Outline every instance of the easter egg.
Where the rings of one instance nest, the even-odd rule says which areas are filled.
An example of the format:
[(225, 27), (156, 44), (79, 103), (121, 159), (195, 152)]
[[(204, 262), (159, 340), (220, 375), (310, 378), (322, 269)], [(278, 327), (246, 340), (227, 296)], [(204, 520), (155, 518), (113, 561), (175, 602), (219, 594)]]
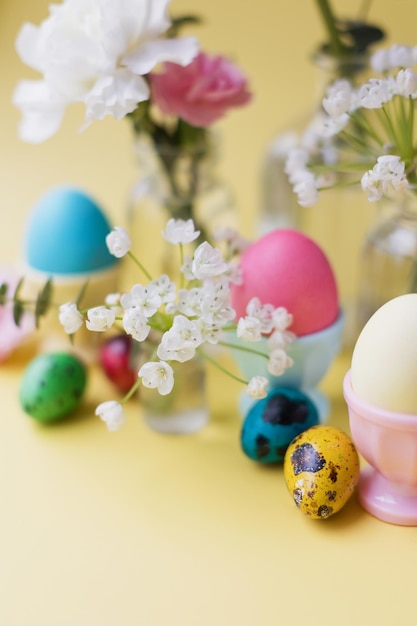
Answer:
[(127, 335), (117, 335), (105, 341), (100, 351), (100, 362), (107, 377), (122, 391), (128, 391), (137, 379), (138, 373), (132, 362), (132, 354), (133, 338)]
[(19, 400), (22, 408), (28, 415), (41, 422), (52, 422), (69, 414), (79, 406), (86, 386), (87, 379), (86, 368), (78, 358), (68, 353), (62, 352), (55, 352), (40, 355), (34, 358), (24, 370), (19, 391)]
[(331, 426), (319, 425), (310, 428), (298, 435), (288, 446), (284, 459), (284, 477), (289, 491), (297, 507), (308, 516), (314, 519), (325, 519), (338, 512), (346, 503), (353, 493), (359, 478), (359, 457), (355, 447), (349, 436), (339, 429)]
[(353, 391), (361, 400), (379, 408), (389, 411), (417, 415), (417, 293), (410, 293), (395, 298), (387, 302), (374, 313), (362, 330), (358, 338), (352, 355), (351, 370), (351, 382)]
[(118, 260), (108, 252), (105, 240), (107, 234), (111, 231), (111, 227), (103, 211), (93, 198), (80, 189), (67, 186), (60, 186), (50, 190), (42, 196), (29, 213), (23, 246), (25, 261), (30, 268), (37, 271), (57, 275), (72, 275), (82, 273), (89, 273), (114, 267)]
[(334, 273), (328, 260), (321, 248), (311, 239), (302, 233), (291, 229), (278, 229), (266, 234), (251, 245), (242, 253), (240, 264), (242, 275), (242, 283), (231, 287), (231, 299), (238, 318), (246, 316), (246, 306), (253, 297), (258, 297), (263, 304), (269, 303), (277, 307), (285, 307), (293, 316), (293, 323), (290, 330), (298, 336), (314, 333), (326, 328), (335, 322), (339, 315), (338, 293)]
[(319, 415), (315, 406), (308, 396), (296, 389), (281, 387), (275, 387), (266, 397), (254, 403), (249, 410), (244, 421), (241, 433), (241, 446), (244, 453), (253, 460), (263, 463), (277, 463), (283, 460), (287, 447), (297, 434), (319, 422)]

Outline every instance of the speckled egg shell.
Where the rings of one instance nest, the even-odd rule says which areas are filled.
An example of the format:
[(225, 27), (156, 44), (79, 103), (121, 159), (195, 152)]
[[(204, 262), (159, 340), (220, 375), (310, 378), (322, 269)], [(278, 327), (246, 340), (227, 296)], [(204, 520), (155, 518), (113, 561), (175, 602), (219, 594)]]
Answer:
[(299, 509), (308, 516), (314, 519), (325, 519), (338, 512), (346, 503), (353, 493), (359, 478), (359, 456), (353, 443), (347, 434), (337, 428), (325, 425), (319, 425), (311, 428), (298, 435), (290, 444), (287, 449), (284, 460), (284, 477), (290, 493)]
[(62, 418), (76, 409), (80, 404), (86, 385), (87, 378), (86, 369), (80, 360), (71, 354), (59, 352), (39, 355), (32, 360), (24, 371), (19, 392), (19, 398), (22, 409), (29, 415), (40, 422), (51, 422)]
[(241, 436), (241, 447), (245, 454), (251, 459), (265, 464), (282, 462), (288, 445), (296, 435), (319, 422), (319, 414), (313, 402), (304, 394), (296, 389), (281, 387), (275, 387), (265, 398), (254, 403), (249, 410), (242, 427)]

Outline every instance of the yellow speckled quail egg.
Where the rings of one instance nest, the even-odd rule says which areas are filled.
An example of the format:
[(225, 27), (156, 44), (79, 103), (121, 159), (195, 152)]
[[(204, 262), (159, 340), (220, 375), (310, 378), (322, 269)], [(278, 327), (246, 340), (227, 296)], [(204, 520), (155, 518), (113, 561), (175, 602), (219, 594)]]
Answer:
[(294, 438), (287, 449), (284, 459), (284, 477), (288, 488), (298, 508), (308, 516), (314, 519), (324, 519), (338, 512), (346, 503), (354, 491), (359, 478), (359, 457), (351, 438), (341, 430), (335, 427), (324, 425), (318, 425), (310, 428)]

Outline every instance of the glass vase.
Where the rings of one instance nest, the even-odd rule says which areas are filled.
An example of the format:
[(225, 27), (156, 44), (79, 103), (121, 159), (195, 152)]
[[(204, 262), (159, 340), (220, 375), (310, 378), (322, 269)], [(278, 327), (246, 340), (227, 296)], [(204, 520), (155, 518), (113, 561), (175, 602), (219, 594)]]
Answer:
[(417, 290), (417, 195), (409, 193), (401, 197), (395, 198), (388, 204), (386, 200), (381, 208), (381, 214), (374, 227), (370, 229), (364, 241), (360, 260), (361, 272), (360, 293), (358, 311), (358, 328), (359, 332), (377, 309), (393, 298)]
[(207, 425), (209, 418), (209, 412), (206, 397), (206, 371), (204, 361), (198, 357), (183, 363), (170, 361), (170, 364), (174, 371), (174, 386), (170, 394), (164, 396), (160, 395), (156, 389), (149, 389), (142, 386), (140, 390), (139, 399), (141, 411), (146, 424), (153, 430), (165, 434), (190, 434), (198, 432)]
[(128, 202), (127, 226), (132, 243), (132, 249), (143, 262), (152, 277), (157, 277), (164, 273), (175, 279), (172, 273), (178, 271), (178, 259), (172, 259), (173, 248), (160, 236), (169, 218), (189, 220), (191, 217), (201, 233), (199, 239), (185, 247), (185, 254), (191, 255), (196, 246), (204, 240), (212, 242), (217, 229), (228, 227), (238, 228), (237, 214), (231, 191), (217, 173), (219, 150), (219, 138), (206, 132), (204, 142), (182, 146), (159, 146), (146, 135), (139, 134), (134, 141), (138, 167), (138, 176), (132, 188)]
[(323, 249), (331, 264), (335, 274), (339, 290), (341, 307), (344, 311), (345, 323), (343, 341), (344, 346), (351, 346), (356, 338), (356, 326), (359, 289), (361, 249), (365, 235), (377, 217), (378, 208), (372, 203), (368, 202), (365, 194), (356, 186), (335, 187), (321, 192), (317, 203), (311, 207), (302, 207), (298, 205), (296, 196), (284, 170), (287, 156), (290, 149), (300, 145), (308, 146), (309, 139), (314, 139), (314, 125), (320, 118), (322, 112), (321, 103), (327, 87), (338, 78), (349, 78), (353, 84), (365, 80), (368, 70), (368, 59), (367, 55), (348, 56), (337, 59), (327, 54), (319, 53), (311, 57), (316, 71), (316, 87), (311, 105), (306, 113), (275, 137), (269, 145), (264, 160), (261, 184), (261, 209), (258, 222), (258, 233), (263, 234), (274, 228), (293, 228), (301, 231), (311, 238)]

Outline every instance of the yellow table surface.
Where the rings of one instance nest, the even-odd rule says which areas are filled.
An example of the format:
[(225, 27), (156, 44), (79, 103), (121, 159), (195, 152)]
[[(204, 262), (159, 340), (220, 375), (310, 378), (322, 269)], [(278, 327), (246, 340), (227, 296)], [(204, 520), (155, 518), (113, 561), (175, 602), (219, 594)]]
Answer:
[[(298, 511), (287, 491), (281, 466), (264, 467), (249, 460), (239, 448), (240, 421), (236, 403), (240, 387), (209, 369), (208, 391), (212, 415), (209, 425), (197, 435), (171, 436), (154, 433), (142, 421), (137, 401), (129, 403), (127, 424), (117, 433), (110, 433), (93, 412), (99, 402), (115, 395), (101, 371), (92, 368), (84, 404), (70, 419), (53, 426), (43, 427), (21, 412), (17, 398), (23, 366), (33, 354), (29, 346), (21, 349), (0, 369), (2, 398), (0, 448), (1, 516), (0, 549), (0, 624), (7, 626), (133, 626), (141, 625), (212, 626), (285, 624), (341, 625), (362, 624), (415, 624), (415, 562), (417, 554), (417, 529), (383, 523), (361, 509), (355, 495), (340, 513), (325, 521), (312, 521)], [(349, 430), (347, 413), (341, 391), (342, 378), (349, 364), (349, 355), (343, 355), (336, 360), (321, 386), (333, 404), (329, 423)]]
[[(246, 626), (415, 625), (417, 529), (384, 524), (361, 509), (355, 495), (341, 513), (323, 522), (310, 521), (297, 510), (287, 492), (280, 467), (266, 468), (249, 461), (239, 449), (240, 420), (236, 406), (240, 387), (210, 371), (209, 396), (212, 415), (208, 428), (193, 436), (174, 437), (158, 435), (147, 428), (135, 403), (128, 406), (128, 421), (120, 431), (111, 434), (94, 414), (95, 405), (113, 395), (100, 371), (92, 369), (84, 405), (74, 417), (53, 427), (41, 427), (23, 413), (17, 400), (22, 371), (34, 352), (29, 347), (19, 349), (0, 369), (0, 626)], [(324, 35), (314, 2), (244, 2), (236, 0), (172, 0), (176, 13), (191, 11), (203, 16), (204, 23), (196, 33), (207, 51), (230, 55), (246, 70), (254, 95), (253, 103), (218, 124), (223, 137), (222, 173), (235, 191), (245, 233), (249, 235), (260, 200), (260, 169), (267, 142), (312, 105), (315, 77), (309, 56)], [(25, 19), (37, 24), (46, 17), (49, 0), (0, 0), (1, 110), (0, 122), (1, 202), (0, 263), (19, 260), (27, 214), (40, 195), (55, 184), (70, 183), (83, 187), (104, 204), (116, 223), (124, 212), (127, 192), (136, 170), (129, 125), (107, 119), (78, 134), (84, 113), (79, 107), (69, 111), (60, 133), (38, 147), (21, 143), (17, 136), (18, 113), (11, 103), (11, 95), (19, 79), (39, 77), (20, 62), (13, 48), (16, 35)], [(374, 1), (370, 18), (388, 29), (391, 42), (415, 44), (415, 2)], [(349, 364), (349, 354), (336, 360), (321, 386), (333, 403), (329, 422), (348, 430), (347, 412), (340, 385)], [(360, 2), (334, 0), (339, 15), (356, 16)]]

